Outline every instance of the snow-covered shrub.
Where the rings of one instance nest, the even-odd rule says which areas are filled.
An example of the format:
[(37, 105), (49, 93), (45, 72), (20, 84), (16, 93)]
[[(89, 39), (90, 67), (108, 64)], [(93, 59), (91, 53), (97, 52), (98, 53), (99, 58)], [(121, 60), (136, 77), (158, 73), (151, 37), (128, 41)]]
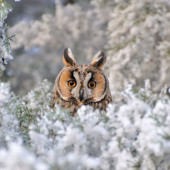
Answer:
[[(9, 90), (9, 85), (1, 83), (0, 97), (4, 101), (0, 108), (1, 118), (8, 115), (8, 119), (1, 119), (1, 127), (0, 162), (0, 169), (10, 169), (15, 167), (19, 169), (38, 169), (40, 166), (43, 169), (53, 169), (72, 170), (85, 169), (122, 170), (126, 169), (130, 170), (138, 169), (143, 170), (150, 169), (167, 170), (170, 166), (169, 160), (170, 156), (170, 98), (166, 94), (165, 88), (158, 95), (152, 92), (149, 81), (147, 81), (145, 89), (134, 90), (130, 85), (122, 94), (124, 101), (118, 104), (110, 104), (105, 115), (98, 111), (94, 111), (91, 107), (85, 106), (81, 107), (78, 111), (78, 117), (72, 117), (63, 109), (56, 105), (56, 110), (50, 109), (51, 93), (51, 86), (49, 82), (45, 80), (25, 96), (19, 99), (12, 94)], [(11, 139), (6, 141), (6, 136)], [(6, 161), (7, 156), (9, 158), (7, 163)]]
[(116, 5), (112, 9), (112, 18), (109, 22), (108, 29), (108, 33), (109, 41), (107, 45), (108, 57), (109, 62), (107, 63), (108, 69), (108, 73), (110, 73), (110, 77), (112, 93), (117, 95), (116, 91), (124, 89), (129, 83), (135, 84), (139, 87), (144, 86), (144, 79), (150, 79), (153, 86), (153, 90), (158, 91), (162, 88), (165, 84), (170, 85), (170, 78), (169, 74), (170, 70), (170, 16), (170, 0), (157, 0), (153, 1), (149, 0), (144, 0), (140, 1), (136, 0), (129, 0), (127, 1), (115, 1)]
[(19, 128), (18, 121), (15, 114), (11, 114), (11, 112), (8, 106), (10, 102), (13, 106), (15, 106), (15, 102), (14, 104), (13, 101), (14, 97), (12, 93), (10, 93), (9, 84), (4, 83), (0, 83), (0, 145), (1, 147), (6, 145), (6, 142), (14, 141), (18, 138), (19, 134), (18, 130)]
[[(138, 1), (134, 0), (128, 1), (116, 1), (93, 0), (92, 2), (96, 9), (84, 11), (79, 5), (62, 7), (58, 4), (55, 16), (51, 14), (43, 16), (42, 21), (36, 21), (31, 24), (21, 22), (13, 28), (17, 33), (18, 25), (22, 27), (20, 33), (25, 39), (19, 36), (15, 45), (20, 44), (17, 48), (23, 45), (28, 49), (34, 69), (35, 63), (42, 67), (47, 74), (51, 74), (45, 63), (43, 67), (40, 59), (35, 60), (34, 54), (40, 55), (44, 55), (44, 60), (48, 60), (50, 55), (55, 54), (54, 51), (49, 54), (49, 49), (54, 49), (56, 44), (56, 50), (58, 54), (62, 47), (66, 42), (74, 49), (79, 51), (82, 55), (86, 54), (90, 56), (94, 48), (101, 43), (100, 38), (104, 36), (103, 32), (97, 31), (93, 40), (86, 44), (87, 40), (83, 42), (86, 47), (92, 44), (94, 47), (80, 50), (82, 38), (92, 37), (96, 26), (97, 30), (105, 23), (110, 16), (108, 11), (115, 8), (112, 12), (115, 23), (111, 21), (108, 29), (111, 35), (108, 47), (109, 61), (107, 70), (110, 72), (110, 83), (113, 94), (120, 84), (126, 85), (129, 82), (140, 84), (147, 77), (151, 78), (153, 85), (152, 87), (148, 79), (144, 88), (135, 88), (130, 84), (126, 90), (119, 92), (122, 100), (117, 103), (113, 103), (108, 106), (106, 114), (102, 113), (98, 110), (94, 110), (89, 106), (82, 106), (78, 111), (78, 117), (73, 117), (57, 105), (55, 110), (51, 109), (51, 83), (45, 80), (23, 97), (17, 96), (11, 91), (9, 84), (0, 82), (0, 169), (7, 170), (30, 170), (34, 169), (39, 170), (48, 170), (52, 169), (63, 170), (126, 170), (166, 170), (170, 169), (170, 96), (167, 95), (167, 87), (165, 87), (158, 93), (154, 93), (153, 91), (160, 88), (168, 79), (167, 71), (169, 67), (168, 63), (169, 59), (169, 30), (165, 28), (169, 25), (169, 2), (165, 0), (160, 1), (156, 0), (153, 4), (150, 0)], [(94, 26), (89, 24), (96, 18), (102, 16), (99, 11), (103, 11), (104, 20), (93, 22)], [(20, 62), (22, 68), (27, 66), (28, 62), (25, 58)], [(35, 78), (40, 80), (42, 79), (38, 71)], [(160, 72), (160, 80), (156, 73), (156, 67)], [(118, 79), (114, 80), (117, 73), (119, 73)], [(58, 24), (54, 23), (52, 19), (56, 19)], [(157, 87), (155, 85), (155, 80), (159, 83)], [(58, 40), (53, 40), (55, 34)], [(76, 41), (72, 44), (72, 38)], [(87, 20), (92, 17), (92, 21)], [(114, 51), (115, 58), (112, 56)], [(17, 61), (22, 60), (19, 57)], [(1, 48), (5, 49), (1, 44)]]
[(4, 71), (6, 65), (8, 61), (8, 60), (12, 59), (10, 46), (10, 41), (12, 37), (9, 37), (7, 34), (7, 26), (4, 22), (4, 21), (6, 18), (8, 14), (12, 9), (11, 7), (6, 1), (2, 0), (0, 2), (0, 76), (2, 73), (2, 71)]
[(8, 149), (4, 149), (6, 148), (0, 150), (0, 169), (7, 170), (11, 170), (15, 169), (20, 170), (49, 170), (49, 167), (44, 163), (43, 163), (37, 159), (36, 160), (36, 156), (32, 153), (31, 153), (25, 148), (20, 144), (18, 143), (9, 143), (8, 145)]

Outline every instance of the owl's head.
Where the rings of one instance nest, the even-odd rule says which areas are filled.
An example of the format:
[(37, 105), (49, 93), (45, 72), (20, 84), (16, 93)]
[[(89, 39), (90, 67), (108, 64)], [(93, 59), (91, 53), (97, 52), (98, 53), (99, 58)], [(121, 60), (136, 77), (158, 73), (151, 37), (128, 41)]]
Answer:
[(63, 62), (65, 66), (61, 71), (58, 76), (55, 83), (55, 92), (57, 92), (61, 99), (65, 101), (72, 101), (75, 105), (79, 106), (83, 104), (88, 105), (88, 104), (102, 101), (108, 93), (110, 94), (108, 79), (107, 78), (102, 70), (103, 66), (106, 62), (106, 58), (105, 54), (101, 51), (96, 54), (93, 59), (90, 65), (81, 65), (77, 64), (71, 51), (71, 50), (66, 48), (64, 51), (63, 58)]

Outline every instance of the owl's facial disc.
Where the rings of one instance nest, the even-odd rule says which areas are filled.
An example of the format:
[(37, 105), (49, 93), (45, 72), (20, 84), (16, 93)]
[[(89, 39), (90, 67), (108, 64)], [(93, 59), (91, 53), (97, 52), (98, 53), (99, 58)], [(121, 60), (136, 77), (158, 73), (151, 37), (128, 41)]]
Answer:
[(89, 100), (91, 102), (97, 102), (103, 99), (105, 95), (107, 83), (105, 77), (101, 72), (97, 72), (89, 71), (85, 69), (87, 67), (82, 67), (79, 72), (75, 71), (74, 70), (73, 75), (77, 83), (76, 87), (71, 90), (71, 93), (79, 104), (79, 105), (84, 104), (88, 104)]
[(66, 101), (70, 101), (71, 98), (75, 100), (78, 105), (87, 104), (88, 104), (89, 100), (91, 102), (97, 102), (103, 99), (105, 95), (106, 86), (106, 84), (107, 86), (105, 77), (101, 72), (89, 71), (87, 70), (85, 66), (83, 66), (79, 69), (73, 69), (75, 68), (67, 69), (63, 70), (58, 82), (60, 93), (61, 98)]

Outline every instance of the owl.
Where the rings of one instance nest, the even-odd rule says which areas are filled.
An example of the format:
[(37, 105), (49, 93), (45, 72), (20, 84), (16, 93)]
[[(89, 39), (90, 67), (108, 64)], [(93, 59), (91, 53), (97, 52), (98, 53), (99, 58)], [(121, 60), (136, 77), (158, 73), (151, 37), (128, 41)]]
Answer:
[(77, 109), (81, 107), (83, 105), (89, 105), (93, 107), (95, 109), (106, 110), (107, 105), (112, 102), (111, 94), (110, 91), (109, 86), (109, 82), (106, 76), (102, 70), (102, 68), (106, 61), (106, 57), (104, 53), (101, 51), (96, 54), (93, 59), (90, 65), (85, 65), (77, 64), (71, 51), (68, 47), (64, 51), (63, 58), (63, 62), (65, 66), (58, 75), (55, 81), (54, 87), (53, 90), (52, 107), (54, 107), (56, 103), (60, 105), (62, 107), (66, 109), (71, 113), (69, 114), (76, 115), (77, 113)]

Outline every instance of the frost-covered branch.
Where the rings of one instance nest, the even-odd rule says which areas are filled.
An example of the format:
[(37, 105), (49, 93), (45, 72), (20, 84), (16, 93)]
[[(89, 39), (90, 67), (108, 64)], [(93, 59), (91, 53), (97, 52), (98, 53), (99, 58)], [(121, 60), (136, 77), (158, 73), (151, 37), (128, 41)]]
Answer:
[[(98, 111), (94, 111), (91, 107), (83, 106), (78, 112), (78, 117), (72, 117), (64, 110), (57, 106), (55, 111), (50, 109), (51, 91), (51, 85), (45, 80), (27, 95), (19, 99), (12, 94), (9, 90), (9, 85), (1, 83), (0, 87), (0, 96), (3, 101), (0, 105), (0, 154), (5, 156), (0, 157), (0, 167), (9, 170), (12, 165), (19, 169), (36, 168), (41, 166), (45, 169), (52, 169), (73, 170), (77, 169), (112, 170), (138, 170), (154, 169), (165, 170), (170, 166), (169, 160), (170, 156), (170, 98), (166, 94), (165, 88), (158, 94), (153, 93), (149, 81), (147, 81), (144, 89), (134, 90), (131, 86), (121, 93), (125, 102), (109, 105), (106, 115), (104, 115)], [(9, 159), (7, 164), (6, 160), (7, 156)]]
[(5, 67), (9, 60), (12, 59), (11, 53), (10, 42), (12, 37), (9, 37), (7, 34), (7, 26), (4, 22), (8, 14), (12, 9), (10, 5), (4, 0), (1, 0), (0, 3), (0, 75), (5, 69)]
[(165, 84), (169, 85), (170, 83), (169, 73), (170, 67), (170, 58), (170, 17), (170, 5), (169, 0), (157, 0), (153, 1), (145, 0), (140, 1), (136, 0), (130, 0), (128, 1), (121, 1), (113, 8), (112, 13), (112, 19), (109, 21), (108, 30), (109, 41), (107, 45), (109, 60), (108, 65), (108, 73), (110, 73), (110, 79), (111, 83), (112, 94), (118, 95), (117, 91), (120, 91), (126, 87), (129, 83), (137, 85), (139, 87), (143, 86), (145, 79), (150, 79), (152, 84), (155, 91), (159, 91)]

